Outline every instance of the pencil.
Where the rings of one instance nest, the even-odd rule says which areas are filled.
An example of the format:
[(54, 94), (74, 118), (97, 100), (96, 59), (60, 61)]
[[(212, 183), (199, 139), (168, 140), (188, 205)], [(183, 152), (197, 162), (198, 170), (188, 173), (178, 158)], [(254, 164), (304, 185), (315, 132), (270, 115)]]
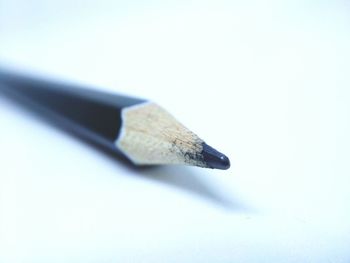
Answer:
[(49, 114), (51, 118), (67, 126), (76, 133), (111, 151), (116, 154), (124, 156), (135, 165), (154, 165), (177, 164), (189, 165), (207, 168), (226, 169), (230, 168), (230, 161), (226, 156), (210, 146), (183, 125), (164, 109), (151, 101), (120, 95), (101, 92), (88, 88), (47, 79), (43, 79), (29, 75), (7, 71), (0, 71), (0, 90), (4, 93), (19, 101), (29, 103), (35, 106), (44, 114)]

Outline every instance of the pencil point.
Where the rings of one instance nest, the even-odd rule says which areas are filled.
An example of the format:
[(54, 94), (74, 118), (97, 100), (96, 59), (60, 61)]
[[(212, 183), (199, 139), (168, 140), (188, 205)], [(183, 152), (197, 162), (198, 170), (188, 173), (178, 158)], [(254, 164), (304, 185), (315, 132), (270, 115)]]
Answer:
[(216, 150), (210, 146), (203, 142), (202, 146), (203, 148), (202, 153), (204, 162), (208, 165), (209, 168), (212, 168), (225, 170), (229, 169), (230, 165), (230, 162), (228, 157), (221, 153)]

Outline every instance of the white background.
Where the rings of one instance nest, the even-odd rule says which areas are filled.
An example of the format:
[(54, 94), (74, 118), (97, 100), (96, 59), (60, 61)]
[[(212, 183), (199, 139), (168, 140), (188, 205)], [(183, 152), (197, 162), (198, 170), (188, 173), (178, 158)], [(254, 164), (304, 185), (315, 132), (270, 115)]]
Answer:
[(5, 67), (18, 67), (103, 89), (149, 98), (161, 104), (209, 143), (231, 157), (232, 167), (228, 172), (188, 167), (162, 167), (147, 169), (133, 169), (34, 117), (0, 96), (0, 262), (291, 262), (350, 262), (350, 136), (350, 5), (348, 1), (141, 1), (0, 0), (0, 64)]

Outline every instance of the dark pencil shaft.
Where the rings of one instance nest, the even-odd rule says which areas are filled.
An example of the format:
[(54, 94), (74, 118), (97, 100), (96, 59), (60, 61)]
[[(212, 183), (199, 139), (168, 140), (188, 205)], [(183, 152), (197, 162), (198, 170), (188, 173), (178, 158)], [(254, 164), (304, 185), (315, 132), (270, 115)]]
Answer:
[(117, 95), (109, 94), (81, 88), (72, 85), (57, 83), (50, 81), (37, 79), (25, 76), (0, 71), (0, 90), (4, 91), (23, 98), (40, 107), (42, 111), (47, 111), (59, 117), (67, 123), (80, 129), (77, 130), (93, 137), (105, 144), (113, 144), (118, 136), (121, 125), (121, 110), (125, 107), (135, 105), (143, 102), (143, 100)]

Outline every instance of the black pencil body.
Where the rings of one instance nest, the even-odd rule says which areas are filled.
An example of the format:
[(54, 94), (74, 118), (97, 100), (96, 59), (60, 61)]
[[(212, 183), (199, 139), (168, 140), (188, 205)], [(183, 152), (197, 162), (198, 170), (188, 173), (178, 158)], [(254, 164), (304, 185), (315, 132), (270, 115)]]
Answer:
[(121, 109), (145, 102), (144, 100), (118, 95), (100, 92), (72, 85), (45, 80), (4, 72), (0, 72), (0, 90), (5, 93), (13, 99), (20, 100), (22, 104), (25, 102), (25, 106), (34, 107), (38, 113), (54, 118), (54, 122), (60, 125), (69, 126), (75, 133), (118, 153), (120, 152), (115, 146), (115, 141), (119, 134), (122, 123), (121, 116)]

